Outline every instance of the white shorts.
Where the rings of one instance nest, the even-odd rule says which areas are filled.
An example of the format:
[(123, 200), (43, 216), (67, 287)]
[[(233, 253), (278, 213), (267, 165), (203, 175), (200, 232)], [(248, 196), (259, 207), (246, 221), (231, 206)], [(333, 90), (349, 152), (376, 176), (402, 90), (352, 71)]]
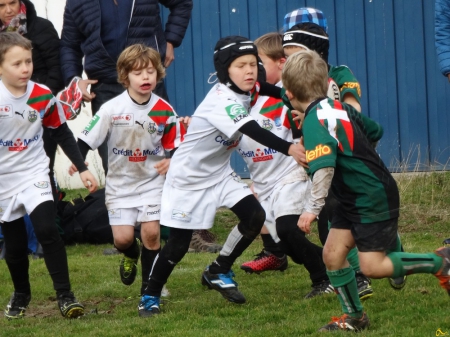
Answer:
[(53, 201), (53, 195), (49, 178), (43, 181), (41, 177), (40, 180), (35, 182), (23, 191), (9, 198), (0, 201), (0, 222), (9, 222), (21, 218), (26, 214), (30, 214), (38, 205), (46, 201)]
[(109, 222), (111, 226), (118, 225), (127, 225), (134, 226), (140, 223), (160, 220), (161, 206), (160, 204), (154, 204), (152, 205), (146, 205), (137, 207), (127, 208), (117, 208), (108, 210)]
[(309, 179), (299, 181), (285, 180), (276, 185), (272, 193), (264, 200), (260, 202), (266, 213), (266, 218), (265, 225), (275, 242), (280, 242), (276, 230), (276, 219), (282, 216), (289, 215), (301, 215), (310, 196), (311, 187), (311, 183)]
[(234, 174), (229, 176), (219, 183), (206, 189), (198, 190), (183, 190), (175, 188), (169, 185), (166, 180), (163, 190), (161, 206), (161, 224), (168, 227), (187, 229), (208, 229), (212, 227), (217, 209), (222, 206), (230, 208), (247, 196), (252, 194), (247, 184), (243, 183), (237, 175)]

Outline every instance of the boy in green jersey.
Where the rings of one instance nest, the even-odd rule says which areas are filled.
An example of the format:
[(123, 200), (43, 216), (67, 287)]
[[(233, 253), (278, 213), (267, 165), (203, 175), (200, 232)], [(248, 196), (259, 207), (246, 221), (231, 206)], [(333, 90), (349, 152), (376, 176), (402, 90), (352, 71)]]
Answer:
[(298, 222), (299, 228), (308, 233), (322, 206), (330, 188), (339, 203), (334, 210), (330, 231), (324, 249), (323, 257), (327, 268), (327, 273), (340, 301), (344, 314), (322, 327), (319, 331), (329, 331), (336, 330), (357, 331), (369, 328), (369, 319), (362, 306), (358, 296), (355, 273), (347, 261), (346, 257), (350, 249), (357, 246), (362, 273), (372, 278), (398, 277), (418, 273), (433, 273), (440, 281), (441, 286), (450, 294), (450, 248), (442, 247), (433, 253), (419, 254), (394, 251), (396, 247), (399, 210), (399, 195), (396, 182), (371, 144), (379, 140), (384, 132), (380, 125), (357, 111), (349, 105), (326, 97), (328, 82), (328, 66), (316, 52), (307, 50), (290, 55), (283, 70), (282, 79), (286, 91), (286, 95), (293, 107), (300, 112), (300, 122), (302, 126), (308, 171), (312, 179), (312, 196)]

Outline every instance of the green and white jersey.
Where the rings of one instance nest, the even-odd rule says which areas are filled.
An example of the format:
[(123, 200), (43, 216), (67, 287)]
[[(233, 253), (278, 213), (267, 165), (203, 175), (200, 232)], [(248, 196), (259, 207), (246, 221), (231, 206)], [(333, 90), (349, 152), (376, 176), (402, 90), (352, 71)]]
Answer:
[(360, 85), (356, 78), (348, 67), (343, 65), (337, 66), (330, 66), (328, 76), (335, 81), (339, 89), (340, 93), (340, 100), (342, 101), (345, 94), (350, 93), (356, 98), (359, 103), (360, 103), (361, 92)]
[(304, 142), (309, 170), (309, 174), (313, 177), (314, 173), (320, 169), (328, 167), (335, 167), (331, 188), (332, 192), (341, 204), (349, 220), (358, 223), (372, 223), (388, 220), (399, 216), (399, 195), (396, 182), (371, 144), (380, 139), (383, 133), (382, 127), (347, 104), (326, 98), (320, 101), (313, 102), (307, 110), (303, 126)]

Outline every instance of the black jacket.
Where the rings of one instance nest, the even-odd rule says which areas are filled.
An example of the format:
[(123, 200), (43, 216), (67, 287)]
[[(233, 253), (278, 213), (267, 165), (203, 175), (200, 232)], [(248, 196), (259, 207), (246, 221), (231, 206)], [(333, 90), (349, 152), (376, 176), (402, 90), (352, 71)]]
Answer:
[[(116, 60), (112, 59), (104, 48), (101, 38), (101, 20), (99, 0), (66, 0), (61, 41), (61, 59), (64, 81), (67, 85), (73, 77), (82, 75), (83, 67), (82, 61), (84, 56), (84, 69), (89, 78), (98, 80), (105, 83), (117, 83)], [(126, 46), (138, 43), (142, 43), (159, 51), (164, 61), (167, 41), (171, 42), (177, 48), (181, 43), (189, 23), (193, 4), (191, 0), (133, 0), (132, 15), (129, 24)], [(159, 3), (168, 8), (170, 12), (164, 29), (161, 21)]]
[(55, 94), (63, 88), (64, 84), (62, 78), (60, 63), (60, 42), (59, 37), (52, 23), (48, 20), (37, 16), (34, 5), (28, 0), (20, 0), (26, 5), (27, 27), (27, 32), (24, 36), (32, 42), (32, 56), (34, 71), (31, 80), (46, 85)]

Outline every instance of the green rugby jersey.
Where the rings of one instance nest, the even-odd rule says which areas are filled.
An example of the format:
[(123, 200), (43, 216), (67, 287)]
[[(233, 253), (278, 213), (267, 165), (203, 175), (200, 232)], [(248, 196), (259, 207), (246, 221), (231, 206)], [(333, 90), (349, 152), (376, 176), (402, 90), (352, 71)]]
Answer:
[(371, 223), (383, 221), (398, 217), (399, 213), (399, 195), (396, 182), (371, 144), (382, 137), (383, 131), (380, 125), (357, 111), (349, 105), (328, 98), (312, 103), (306, 112), (306, 116), (302, 127), (306, 152), (306, 157), (309, 167), (309, 173), (312, 177), (317, 170), (327, 167), (335, 167), (331, 190), (340, 203), (348, 219), (357, 223)]
[(328, 76), (334, 80), (339, 88), (340, 92), (341, 102), (345, 94), (350, 93), (356, 98), (360, 104), (361, 91), (359, 82), (348, 67), (343, 65), (337, 66), (333, 66), (329, 65), (329, 69)]

